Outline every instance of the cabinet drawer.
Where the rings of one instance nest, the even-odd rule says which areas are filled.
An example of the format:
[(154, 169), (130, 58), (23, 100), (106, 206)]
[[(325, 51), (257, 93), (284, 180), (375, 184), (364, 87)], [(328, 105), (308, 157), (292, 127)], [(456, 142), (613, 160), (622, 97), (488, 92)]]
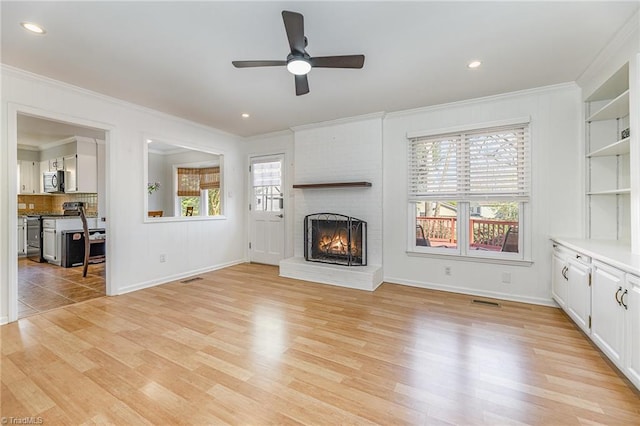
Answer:
[(591, 257), (585, 255), (554, 242), (553, 245), (554, 250), (557, 255), (567, 260), (572, 259), (576, 260), (586, 265), (590, 264), (592, 260)]
[(55, 228), (56, 226), (56, 220), (54, 219), (43, 219), (43, 228)]

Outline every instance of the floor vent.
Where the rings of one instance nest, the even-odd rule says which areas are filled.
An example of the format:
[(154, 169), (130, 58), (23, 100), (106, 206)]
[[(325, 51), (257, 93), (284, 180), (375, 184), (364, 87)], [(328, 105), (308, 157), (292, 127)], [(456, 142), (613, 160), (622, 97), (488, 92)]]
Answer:
[(192, 277), (194, 278), (189, 278), (182, 281), (179, 282), (181, 283), (190, 283), (196, 281), (202, 280), (204, 278), (198, 277)]
[(495, 302), (482, 300), (476, 299), (472, 299), (472, 304), (477, 304), (486, 306), (497, 307), (501, 307), (501, 305), (499, 303)]

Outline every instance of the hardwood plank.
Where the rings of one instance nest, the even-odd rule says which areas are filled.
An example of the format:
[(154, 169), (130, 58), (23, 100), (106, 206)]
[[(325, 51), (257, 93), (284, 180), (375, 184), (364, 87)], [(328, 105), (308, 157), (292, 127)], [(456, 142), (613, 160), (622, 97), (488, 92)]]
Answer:
[[(176, 282), (115, 297), (102, 297), (31, 316), (1, 327), (0, 416), (28, 417), (39, 416), (48, 424), (465, 424), (593, 424), (636, 424), (640, 414), (640, 394), (558, 309), (504, 301), (497, 308), (473, 304), (472, 297), (384, 283), (373, 293), (282, 278), (274, 266), (243, 264), (200, 275), (204, 279), (187, 283)], [(53, 284), (53, 278), (74, 279), (74, 271), (56, 271), (54, 276), (35, 271), (23, 275), (29, 292), (40, 293), (38, 281)], [(51, 287), (72, 297), (91, 293), (90, 283), (78, 290), (59, 282)]]

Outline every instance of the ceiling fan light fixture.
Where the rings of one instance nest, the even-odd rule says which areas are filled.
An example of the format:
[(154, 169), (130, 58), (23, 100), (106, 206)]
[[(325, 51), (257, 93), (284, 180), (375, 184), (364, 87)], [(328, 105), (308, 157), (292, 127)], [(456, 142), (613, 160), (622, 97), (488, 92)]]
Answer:
[(309, 73), (311, 69), (311, 64), (307, 60), (299, 58), (291, 59), (287, 64), (287, 70), (291, 73), (295, 75), (305, 75)]
[(475, 60), (471, 62), (466, 66), (470, 69), (475, 69), (479, 67), (482, 63), (482, 62), (478, 60)]
[(20, 25), (25, 29), (33, 33), (42, 35), (46, 33), (45, 29), (41, 26), (35, 23), (29, 22), (21, 22)]

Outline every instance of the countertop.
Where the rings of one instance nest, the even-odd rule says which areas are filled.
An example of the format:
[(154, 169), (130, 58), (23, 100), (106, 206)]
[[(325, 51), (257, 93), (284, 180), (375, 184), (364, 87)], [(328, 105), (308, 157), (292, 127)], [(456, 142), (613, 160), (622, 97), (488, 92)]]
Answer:
[(553, 237), (551, 239), (561, 245), (590, 257), (626, 272), (640, 276), (640, 255), (633, 254), (629, 245), (621, 243), (617, 241), (605, 240), (579, 239), (575, 238)]

